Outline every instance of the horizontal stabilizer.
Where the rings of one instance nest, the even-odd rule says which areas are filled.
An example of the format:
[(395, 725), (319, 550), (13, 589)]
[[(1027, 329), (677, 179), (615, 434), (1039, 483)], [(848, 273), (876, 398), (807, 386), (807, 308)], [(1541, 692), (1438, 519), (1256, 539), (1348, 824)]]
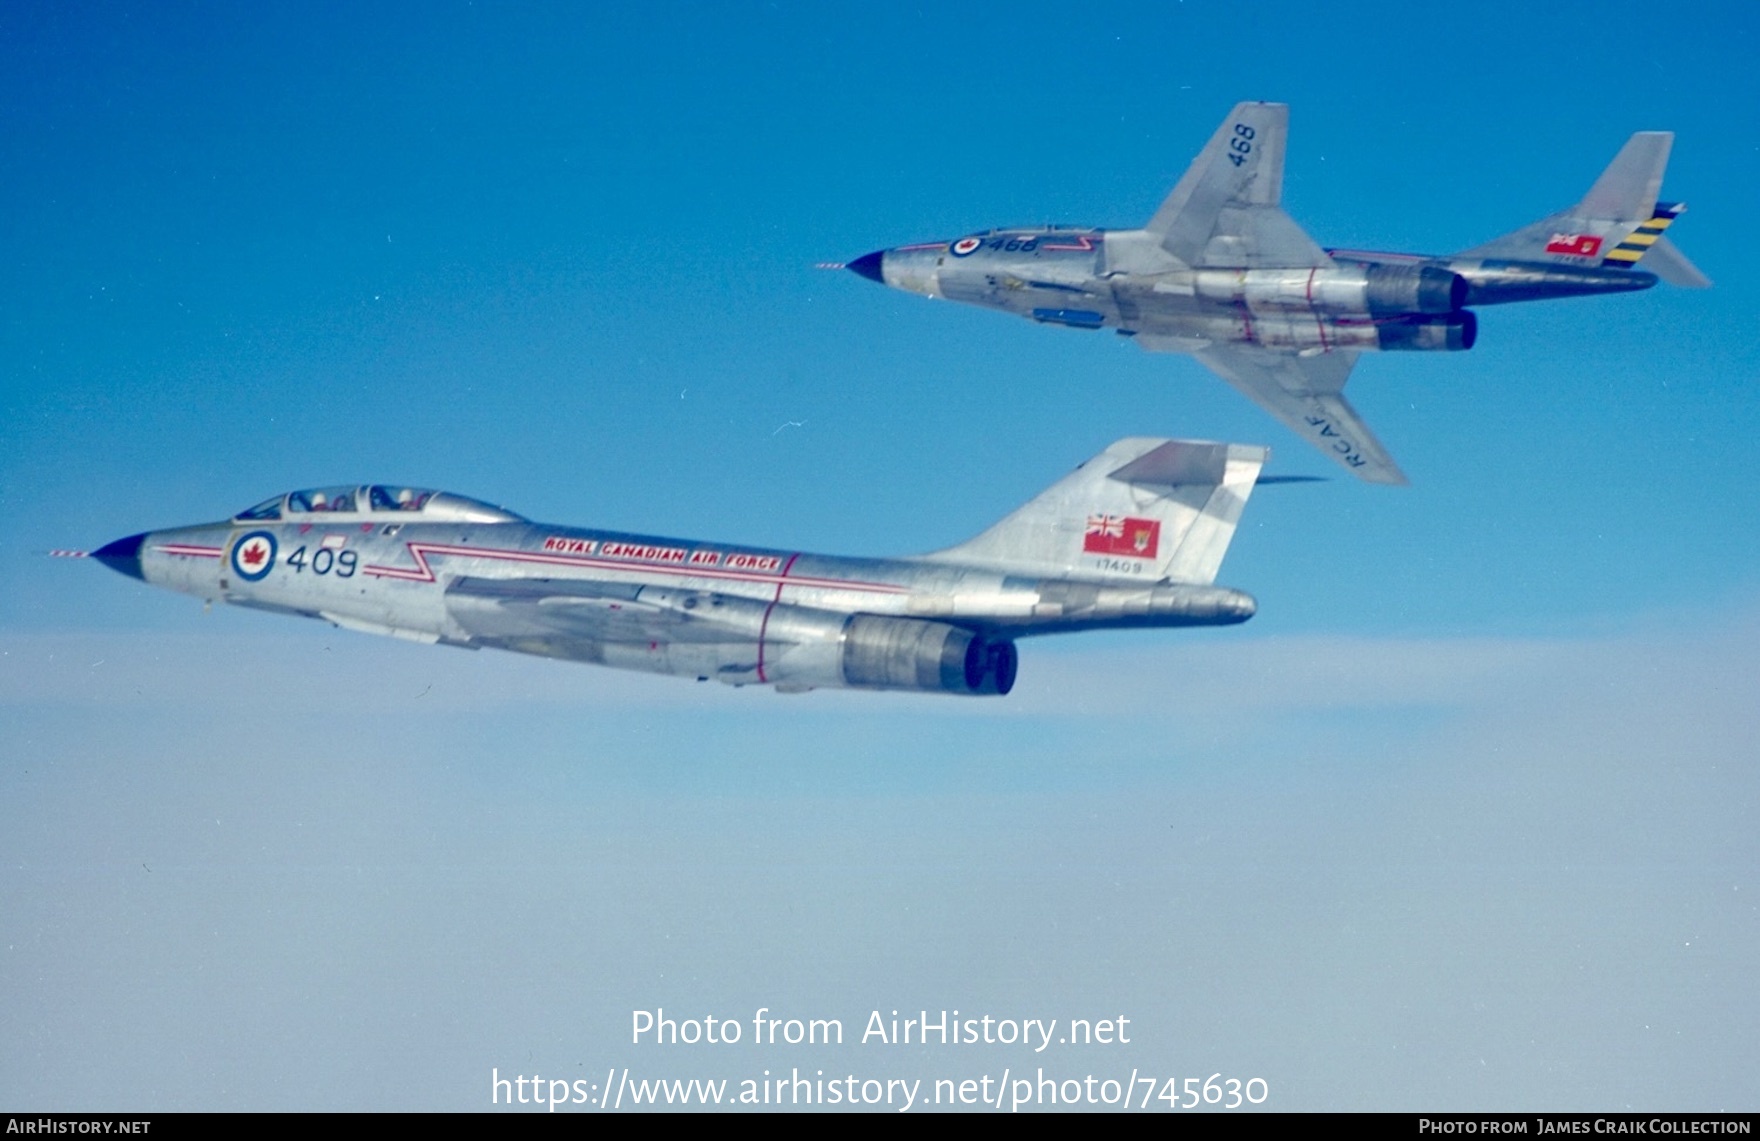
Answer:
[(1672, 286), (1688, 288), (1706, 288), (1712, 285), (1711, 280), (1689, 261), (1684, 254), (1665, 237), (1659, 237), (1651, 246), (1644, 260), (1644, 267)]

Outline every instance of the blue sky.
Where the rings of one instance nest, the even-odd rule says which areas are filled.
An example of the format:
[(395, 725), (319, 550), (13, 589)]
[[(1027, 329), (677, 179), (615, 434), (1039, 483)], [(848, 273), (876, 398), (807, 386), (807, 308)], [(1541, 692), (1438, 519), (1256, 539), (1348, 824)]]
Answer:
[[(628, 1054), (629, 1009), (797, 1004), (857, 1017), (881, 1005), (1138, 1010), (1146, 1038), (1127, 1064), (1263, 1070), (1279, 1107), (1617, 1108), (1623, 1066), (1647, 1071), (1644, 1105), (1752, 1109), (1754, 886), (1755, 744), (1760, 301), (1749, 278), (1760, 145), (1754, 16), (1741, 5), (1488, 5), (1414, 17), (1409, 5), (1188, 4), (1090, 7), (757, 5), (284, 7), (11, 5), (0, 18), (0, 505), (0, 935), (0, 1008), (21, 1032), (0, 1054), (0, 1101), (51, 1107), (481, 1107), (488, 1068), (708, 1064)], [(1472, 353), (1365, 358), (1350, 396), (1414, 480), (1404, 491), (1331, 480), (1257, 494), (1221, 578), (1259, 597), (1260, 616), (1231, 631), (1082, 636), (1025, 646), (1022, 689), (1004, 703), (732, 692), (495, 655), (458, 655), (193, 603), (43, 552), (224, 515), (291, 486), (385, 479), (451, 488), (553, 521), (867, 555), (929, 550), (971, 535), (1119, 435), (1174, 434), (1271, 444), (1274, 472), (1332, 475), (1326, 462), (1190, 360), (888, 292), (813, 263), (1008, 222), (1141, 223), (1235, 101), (1291, 103), (1285, 208), (1324, 244), (1443, 252), (1472, 245), (1575, 201), (1632, 130), (1678, 132), (1664, 194), (1691, 207), (1671, 234), (1717, 287), (1487, 310)], [(397, 1079), (391, 1103), (367, 1100), (366, 1072)], [(953, 1063), (931, 1056), (897, 1065), (929, 1077)]]

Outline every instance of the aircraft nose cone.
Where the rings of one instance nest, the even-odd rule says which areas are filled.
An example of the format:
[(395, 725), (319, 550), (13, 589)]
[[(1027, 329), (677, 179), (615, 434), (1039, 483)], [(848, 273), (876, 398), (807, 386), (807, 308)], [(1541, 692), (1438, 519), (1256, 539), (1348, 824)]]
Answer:
[(877, 283), (884, 284), (882, 265), (885, 251), (875, 251), (862, 256), (848, 263), (846, 268), (861, 276)]
[(112, 570), (145, 581), (141, 565), (140, 552), (145, 536), (145, 532), (114, 541), (92, 553), (91, 557), (101, 562)]

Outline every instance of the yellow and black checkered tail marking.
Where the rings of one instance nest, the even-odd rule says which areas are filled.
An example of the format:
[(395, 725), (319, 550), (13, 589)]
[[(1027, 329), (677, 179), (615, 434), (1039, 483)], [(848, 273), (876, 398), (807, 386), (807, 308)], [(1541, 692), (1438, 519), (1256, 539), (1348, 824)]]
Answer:
[(1685, 204), (1667, 203), (1657, 203), (1651, 218), (1640, 225), (1604, 257), (1601, 264), (1603, 268), (1632, 268), (1661, 236), (1668, 227), (1685, 209)]

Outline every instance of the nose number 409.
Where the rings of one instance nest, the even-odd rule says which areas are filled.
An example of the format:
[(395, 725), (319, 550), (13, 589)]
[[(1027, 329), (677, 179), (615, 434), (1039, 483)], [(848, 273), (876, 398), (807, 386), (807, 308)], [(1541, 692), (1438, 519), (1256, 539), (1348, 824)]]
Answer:
[(314, 574), (323, 575), (333, 572), (340, 578), (353, 577), (359, 564), (356, 552), (346, 550), (338, 552), (326, 547), (320, 547), (307, 558), (307, 546), (300, 546), (285, 559), (284, 565), (291, 567), (298, 573), (302, 573), (309, 567)]

